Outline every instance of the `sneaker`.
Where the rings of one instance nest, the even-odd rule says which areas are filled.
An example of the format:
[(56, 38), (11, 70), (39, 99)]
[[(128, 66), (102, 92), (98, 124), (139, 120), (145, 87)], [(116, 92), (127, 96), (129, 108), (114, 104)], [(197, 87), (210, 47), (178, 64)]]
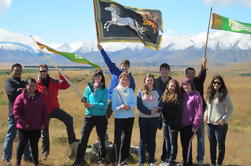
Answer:
[(197, 166), (203, 166), (204, 164), (204, 162), (202, 161), (197, 161)]
[(5, 165), (6, 166), (11, 166), (10, 160), (6, 159), (3, 159), (3, 161)]
[(47, 152), (43, 152), (42, 154), (42, 158), (43, 160), (47, 160), (49, 153)]
[(150, 163), (149, 166), (157, 166), (153, 163)]
[(33, 161), (33, 157), (31, 156), (24, 156), (24, 154), (22, 158), (25, 162), (29, 162), (32, 163)]
[(122, 166), (128, 166), (128, 164), (127, 160), (122, 161), (119, 165)]

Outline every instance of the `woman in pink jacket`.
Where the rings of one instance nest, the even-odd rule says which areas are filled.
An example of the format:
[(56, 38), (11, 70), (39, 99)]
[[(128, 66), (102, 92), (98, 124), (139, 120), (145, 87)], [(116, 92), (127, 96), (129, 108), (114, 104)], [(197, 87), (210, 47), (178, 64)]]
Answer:
[(42, 94), (37, 91), (36, 89), (37, 87), (36, 80), (32, 78), (28, 78), (26, 81), (26, 89), (24, 89), (22, 93), (17, 97), (14, 103), (13, 112), (16, 122), (16, 126), (18, 130), (19, 136), (19, 142), (17, 147), (16, 162), (16, 166), (20, 166), (21, 165), (21, 161), (22, 155), (24, 151), (24, 148), (28, 141), (30, 142), (33, 159), (34, 164), (35, 166), (39, 165), (38, 158), (38, 143), (41, 133), (41, 129), (45, 128), (48, 124), (48, 113), (46, 105), (43, 98)]

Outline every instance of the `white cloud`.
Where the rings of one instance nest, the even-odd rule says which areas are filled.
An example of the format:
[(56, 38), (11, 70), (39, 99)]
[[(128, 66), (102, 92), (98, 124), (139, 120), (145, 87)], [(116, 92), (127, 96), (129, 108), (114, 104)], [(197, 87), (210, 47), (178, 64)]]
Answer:
[(215, 6), (216, 4), (216, 6), (221, 5), (233, 5), (234, 4), (236, 0), (204, 0), (207, 5), (211, 6)]
[(210, 6), (227, 6), (236, 5), (240, 5), (242, 6), (251, 8), (251, 0), (204, 0), (205, 3)]
[(242, 0), (243, 5), (246, 7), (247, 7), (251, 8), (251, 0)]
[(0, 14), (3, 13), (8, 10), (11, 5), (11, 1), (13, 0), (0, 0)]

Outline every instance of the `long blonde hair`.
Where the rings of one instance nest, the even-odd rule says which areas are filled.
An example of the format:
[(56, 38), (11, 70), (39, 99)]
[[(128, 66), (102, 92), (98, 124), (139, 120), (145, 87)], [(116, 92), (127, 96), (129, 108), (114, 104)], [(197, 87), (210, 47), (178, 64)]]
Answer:
[[(145, 86), (145, 81), (147, 77), (149, 77), (153, 78), (154, 81), (154, 75), (150, 74), (147, 74), (144, 79), (144, 85), (142, 89), (143, 93), (143, 94), (148, 95), (150, 95), (150, 90), (146, 84)], [(154, 84), (153, 85), (154, 87)]]
[[(162, 99), (163, 103), (172, 102), (177, 102), (180, 98), (180, 90), (178, 81), (174, 79), (170, 79), (172, 80), (169, 80), (165, 90), (163, 94)], [(173, 83), (175, 84), (175, 89), (174, 93), (170, 93), (169, 89), (168, 91), (169, 84), (170, 84)]]

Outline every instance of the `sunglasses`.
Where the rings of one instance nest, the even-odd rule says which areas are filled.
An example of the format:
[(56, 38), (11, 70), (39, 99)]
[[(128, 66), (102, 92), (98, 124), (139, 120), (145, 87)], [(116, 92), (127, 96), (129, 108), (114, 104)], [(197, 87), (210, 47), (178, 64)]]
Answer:
[(213, 84), (216, 84), (221, 85), (221, 82), (213, 82)]
[(48, 71), (49, 70), (42, 70), (38, 72), (43, 73), (44, 71), (44, 73)]

